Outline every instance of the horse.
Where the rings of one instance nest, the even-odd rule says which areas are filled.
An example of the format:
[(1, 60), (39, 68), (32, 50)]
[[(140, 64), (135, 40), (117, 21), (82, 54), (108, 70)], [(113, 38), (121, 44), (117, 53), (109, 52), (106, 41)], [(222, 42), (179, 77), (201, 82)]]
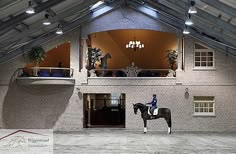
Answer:
[(150, 116), (148, 113), (148, 106), (145, 105), (141, 103), (135, 103), (137, 104), (133, 104), (134, 114), (137, 114), (138, 109), (139, 109), (141, 113), (141, 117), (143, 118), (144, 126), (144, 133), (148, 132), (147, 131), (147, 120), (151, 120), (160, 118), (164, 118), (166, 120), (168, 127), (168, 134), (171, 134), (171, 124), (172, 126), (171, 119), (171, 113), (170, 109), (166, 108), (158, 108), (158, 113), (159, 114)]

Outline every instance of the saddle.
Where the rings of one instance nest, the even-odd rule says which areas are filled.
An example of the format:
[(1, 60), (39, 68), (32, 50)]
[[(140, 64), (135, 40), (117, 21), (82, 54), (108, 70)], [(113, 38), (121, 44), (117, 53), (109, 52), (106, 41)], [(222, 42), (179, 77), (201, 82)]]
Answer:
[(154, 109), (153, 114), (151, 112), (151, 107), (148, 108), (148, 113), (150, 116), (154, 115), (158, 115), (158, 108)]

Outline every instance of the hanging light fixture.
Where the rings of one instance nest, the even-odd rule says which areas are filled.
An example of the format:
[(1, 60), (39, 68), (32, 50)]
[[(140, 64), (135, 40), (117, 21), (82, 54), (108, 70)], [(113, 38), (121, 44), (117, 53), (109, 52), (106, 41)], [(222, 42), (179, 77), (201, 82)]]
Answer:
[(193, 14), (197, 13), (197, 10), (195, 6), (195, 1), (191, 1), (190, 3), (191, 5), (188, 11), (188, 13)]
[(144, 48), (144, 44), (140, 41), (138, 41), (135, 39), (130, 41), (128, 42), (130, 43), (126, 44), (126, 48), (128, 49), (129, 48), (133, 49), (135, 51), (139, 50), (143, 48)]
[(45, 20), (43, 21), (43, 25), (50, 25), (51, 23), (49, 20), (49, 15), (47, 14), (45, 14)]
[(192, 21), (190, 13), (189, 15), (188, 13), (188, 17), (186, 21), (185, 20), (185, 25), (188, 25), (189, 26), (193, 25), (193, 21)]
[(56, 32), (56, 34), (60, 35), (64, 33), (63, 32), (61, 28), (62, 27), (61, 24), (58, 24)]
[(183, 34), (190, 34), (190, 32), (187, 26), (185, 24), (185, 27), (183, 31)]
[(28, 4), (29, 7), (27, 8), (26, 13), (29, 14), (34, 14), (35, 12), (34, 8), (32, 6), (32, 1), (29, 1)]

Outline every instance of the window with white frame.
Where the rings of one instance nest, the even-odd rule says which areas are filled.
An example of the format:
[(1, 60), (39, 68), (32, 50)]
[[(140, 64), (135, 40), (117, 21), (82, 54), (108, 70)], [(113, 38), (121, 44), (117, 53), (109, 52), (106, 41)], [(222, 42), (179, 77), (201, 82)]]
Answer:
[(215, 97), (213, 96), (194, 96), (194, 115), (203, 115), (201, 116), (215, 115)]
[(119, 93), (112, 93), (111, 96), (111, 105), (114, 106), (118, 106), (120, 99), (121, 94)]
[(214, 50), (211, 49), (199, 43), (195, 43), (194, 48), (194, 68), (206, 69), (207, 68), (213, 68), (215, 67), (214, 60)]

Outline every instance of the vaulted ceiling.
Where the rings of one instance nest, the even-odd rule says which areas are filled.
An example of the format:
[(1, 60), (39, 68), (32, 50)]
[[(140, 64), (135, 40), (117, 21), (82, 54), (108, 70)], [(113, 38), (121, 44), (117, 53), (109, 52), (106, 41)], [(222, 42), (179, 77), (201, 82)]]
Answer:
[[(184, 22), (187, 17), (187, 12), (190, 5), (190, 0), (103, 0), (106, 2), (96, 8), (92, 9), (91, 6), (100, 0), (31, 0), (36, 13), (31, 15), (25, 13), (25, 11), (28, 7), (28, 0), (0, 0), (0, 63), (5, 62), (28, 50), (32, 47), (43, 43), (58, 36), (55, 33), (58, 24), (61, 24), (64, 32), (67, 32), (81, 25), (81, 24), (92, 20), (115, 9), (121, 5), (129, 7), (136, 11), (140, 12), (157, 20), (159, 20), (181, 31), (184, 29)], [(194, 22), (193, 26), (189, 27), (190, 35), (195, 38), (203, 41), (207, 43), (211, 46), (226, 52), (227, 53), (236, 56), (236, 0), (194, 0), (198, 13), (191, 16)], [(48, 26), (43, 25), (42, 23), (45, 19), (45, 14), (49, 15), (52, 24)], [(154, 16), (148, 11), (141, 8), (145, 8), (158, 13), (158, 17)], [(100, 13), (96, 15), (91, 15), (98, 10)]]

